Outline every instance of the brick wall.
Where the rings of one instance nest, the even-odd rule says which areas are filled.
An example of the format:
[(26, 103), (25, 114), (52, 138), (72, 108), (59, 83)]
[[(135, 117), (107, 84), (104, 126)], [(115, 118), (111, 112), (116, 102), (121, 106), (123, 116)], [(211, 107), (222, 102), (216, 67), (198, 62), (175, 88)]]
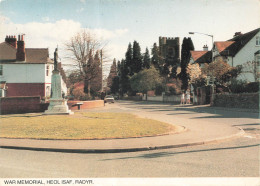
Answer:
[(89, 109), (93, 108), (104, 107), (104, 100), (95, 100), (93, 101), (68, 101), (68, 103), (69, 109), (73, 110), (77, 110), (78, 108), (78, 106), (72, 106), (75, 105), (77, 103), (82, 103), (84, 104), (80, 106), (80, 109)]
[(44, 97), (45, 95), (45, 84), (43, 83), (7, 83), (6, 85), (8, 88), (6, 94), (7, 92), (7, 97), (24, 96), (40, 96)]
[(213, 106), (225, 107), (236, 108), (242, 108), (255, 109), (259, 109), (259, 94), (257, 93), (245, 93), (241, 94), (215, 94), (214, 100), (213, 102)]
[(3, 114), (10, 114), (27, 113), (40, 112), (44, 112), (46, 109), (48, 105), (46, 104), (41, 104), (40, 102), (40, 98), (39, 96), (36, 96), (32, 97), (4, 97), (0, 98), (0, 113)]

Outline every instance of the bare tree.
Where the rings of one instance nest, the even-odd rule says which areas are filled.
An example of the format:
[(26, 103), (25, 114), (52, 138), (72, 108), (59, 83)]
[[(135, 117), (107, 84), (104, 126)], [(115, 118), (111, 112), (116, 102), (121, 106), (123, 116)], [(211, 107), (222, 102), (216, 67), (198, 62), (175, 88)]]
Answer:
[(71, 37), (70, 41), (65, 44), (67, 50), (71, 52), (69, 58), (73, 60), (74, 64), (77, 68), (79, 70), (80, 76), (82, 76), (86, 83), (85, 86), (86, 84), (85, 90), (88, 90), (88, 94), (90, 97), (90, 91), (91, 81), (96, 78), (100, 76), (101, 73), (102, 75), (102, 62), (106, 61), (107, 60), (106, 53), (106, 44), (100, 40), (93, 34), (88, 31), (84, 30)]

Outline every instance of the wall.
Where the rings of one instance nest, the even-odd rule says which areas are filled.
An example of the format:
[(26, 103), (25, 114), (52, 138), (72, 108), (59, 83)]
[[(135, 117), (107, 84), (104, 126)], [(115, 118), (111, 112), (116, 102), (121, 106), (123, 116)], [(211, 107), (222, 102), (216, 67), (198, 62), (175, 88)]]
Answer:
[(69, 109), (74, 110), (78, 110), (78, 106), (72, 106), (75, 105), (77, 103), (82, 103), (84, 104), (80, 106), (80, 109), (88, 109), (102, 107), (106, 106), (104, 104), (104, 100), (94, 100), (92, 101), (68, 101), (68, 103)]
[(8, 83), (44, 83), (45, 81), (45, 64), (27, 64), (21, 63), (23, 64), (3, 64), (3, 76), (1, 76), (1, 81), (5, 81)]
[[(256, 37), (259, 36), (260, 38), (260, 32), (258, 32), (241, 50), (234, 56), (233, 61), (234, 66), (241, 65), (249, 61), (254, 61), (255, 59), (255, 55), (253, 54), (259, 50), (260, 50), (260, 45), (256, 46)], [(238, 78), (241, 79), (245, 79), (251, 82), (254, 82), (254, 79), (252, 74), (250, 73), (243, 73), (245, 74), (240, 74), (242, 75)], [(228, 62), (231, 63), (231, 62), (232, 61)]]
[[(167, 96), (163, 95), (165, 96), (147, 96), (147, 101), (153, 101), (168, 102), (180, 102), (181, 100), (181, 95), (177, 95)], [(142, 98), (143, 101), (146, 101), (146, 96), (145, 94)]]
[(215, 94), (214, 97), (213, 106), (222, 107), (241, 108), (255, 109), (259, 109), (259, 93), (244, 93), (242, 94)]
[(44, 97), (45, 95), (45, 84), (43, 83), (6, 83), (7, 88), (6, 95), (7, 97), (20, 96), (39, 96)]
[(44, 112), (44, 111), (47, 107), (47, 105), (45, 104), (41, 104), (40, 101), (40, 97), (38, 96), (34, 96), (36, 97), (10, 97), (0, 98), (0, 113), (3, 114), (12, 114), (25, 113), (40, 112)]

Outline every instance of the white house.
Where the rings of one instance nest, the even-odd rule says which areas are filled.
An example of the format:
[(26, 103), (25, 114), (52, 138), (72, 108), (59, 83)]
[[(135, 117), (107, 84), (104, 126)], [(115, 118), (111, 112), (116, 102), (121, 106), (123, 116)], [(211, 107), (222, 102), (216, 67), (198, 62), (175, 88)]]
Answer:
[[(6, 36), (5, 41), (6, 42), (0, 43), (0, 84), (1, 82), (0, 91), (0, 97), (25, 96), (34, 96), (49, 97), (51, 93), (51, 77), (54, 66), (53, 60), (49, 59), (49, 52), (47, 48), (25, 48), (25, 43), (22, 35), (19, 35), (17, 40), (15, 36)], [(63, 92), (67, 94), (67, 89), (64, 82), (63, 85)]]
[[(254, 30), (244, 34), (242, 34), (239, 32), (235, 33), (235, 34), (233, 38), (227, 41), (222, 41), (214, 42), (213, 51), (213, 55), (214, 59), (218, 58), (219, 57), (223, 58), (229, 65), (233, 66), (242, 65), (247, 62), (250, 61), (255, 61), (260, 62), (260, 28)], [(254, 78), (252, 73), (244, 72), (239, 76), (239, 79), (243, 79), (253, 83), (254, 79)]]

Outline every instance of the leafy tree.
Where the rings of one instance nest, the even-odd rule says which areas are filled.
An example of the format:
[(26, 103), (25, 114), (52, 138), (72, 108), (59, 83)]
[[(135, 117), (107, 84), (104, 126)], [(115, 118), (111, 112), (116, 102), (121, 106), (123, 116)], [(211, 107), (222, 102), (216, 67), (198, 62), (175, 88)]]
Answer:
[(107, 86), (111, 88), (112, 84), (112, 82), (115, 76), (117, 76), (117, 68), (116, 59), (114, 59), (110, 69), (110, 71), (107, 81)]
[(121, 96), (124, 96), (122, 95), (126, 93), (131, 89), (130, 85), (128, 72), (129, 72), (128, 68), (126, 64), (126, 60), (123, 60), (122, 58), (120, 66), (119, 82), (120, 83), (119, 90), (121, 91), (119, 91)]
[(120, 81), (119, 76), (115, 76), (112, 81), (111, 92), (112, 93), (114, 94), (119, 93), (119, 87), (120, 89), (119, 85)]
[(192, 41), (191, 38), (186, 38), (186, 36), (183, 40), (181, 52), (181, 74), (180, 72), (179, 77), (182, 81), (182, 88), (183, 90), (187, 90), (188, 86), (188, 76), (186, 70), (188, 64), (190, 59), (190, 51), (195, 49)]
[(132, 72), (137, 73), (142, 70), (143, 66), (142, 56), (141, 53), (141, 49), (139, 43), (136, 41), (134, 41), (133, 44), (133, 56), (132, 67), (131, 65)]
[(151, 61), (148, 48), (146, 48), (146, 50), (144, 54), (143, 61), (143, 67), (147, 69), (149, 69), (151, 66)]
[(152, 50), (152, 55), (151, 62), (155, 69), (158, 69), (156, 70), (160, 71), (160, 66), (161, 66), (159, 53), (159, 49), (156, 43), (154, 43)]
[(89, 58), (87, 63), (86, 66), (83, 67), (87, 69), (83, 70), (86, 72), (85, 79), (85, 84), (84, 91), (89, 94), (88, 95), (90, 98), (91, 90), (91, 88), (93, 92), (99, 91), (101, 88), (102, 75), (101, 74), (101, 67), (99, 55), (99, 51), (96, 51), (96, 53), (94, 57), (93, 58), (92, 50), (90, 50)]
[(231, 66), (221, 59), (219, 59), (213, 62), (208, 65), (204, 65), (206, 66), (202, 69), (202, 73), (206, 75), (207, 76), (213, 77), (214, 79), (215, 84), (224, 85), (224, 86), (227, 85), (232, 78), (236, 78), (241, 72), (242, 70), (242, 66), (232, 67)]
[(162, 83), (162, 78), (161, 78), (159, 73), (156, 69), (152, 67), (153, 68), (148, 69), (144, 69), (144, 70), (139, 72), (131, 77), (130, 81), (131, 87), (134, 91), (145, 93), (150, 90), (155, 90), (155, 89), (157, 85)]
[(127, 51), (125, 55), (124, 70), (126, 72), (128, 72), (126, 73), (130, 75), (130, 76), (134, 74), (133, 63), (133, 51), (131, 43), (129, 43)]

